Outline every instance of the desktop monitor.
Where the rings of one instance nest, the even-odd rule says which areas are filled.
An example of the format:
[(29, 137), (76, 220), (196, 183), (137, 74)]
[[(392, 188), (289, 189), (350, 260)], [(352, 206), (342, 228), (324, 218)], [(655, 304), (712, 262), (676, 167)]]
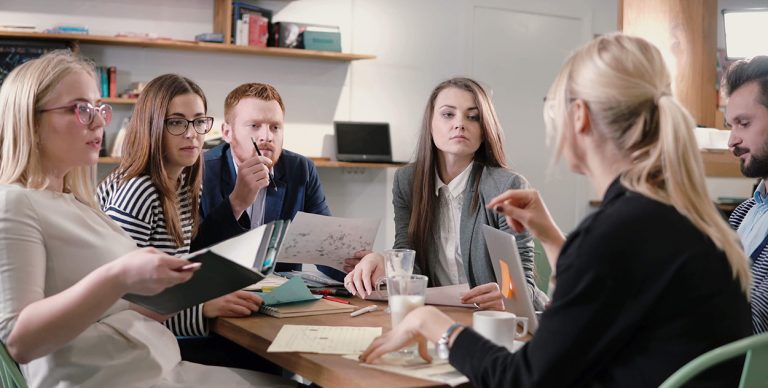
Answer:
[(392, 162), (392, 155), (388, 123), (362, 122), (334, 122), (334, 128), (336, 143), (336, 156), (338, 161), (361, 162)]

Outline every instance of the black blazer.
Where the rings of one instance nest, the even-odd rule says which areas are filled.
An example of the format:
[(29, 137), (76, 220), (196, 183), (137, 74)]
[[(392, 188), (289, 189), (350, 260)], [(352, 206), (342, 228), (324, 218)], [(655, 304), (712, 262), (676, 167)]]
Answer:
[[(450, 353), (450, 362), (477, 386), (542, 387), (655, 387), (686, 363), (702, 353), (751, 334), (750, 306), (722, 251), (674, 208), (623, 188), (617, 178), (608, 189), (600, 209), (582, 222), (567, 238), (557, 264), (557, 283), (550, 307), (543, 313), (538, 331), (533, 339), (515, 354), (495, 345), (466, 328), (457, 336)], [(738, 383), (743, 357), (707, 371), (694, 379), (696, 386), (730, 387)]]

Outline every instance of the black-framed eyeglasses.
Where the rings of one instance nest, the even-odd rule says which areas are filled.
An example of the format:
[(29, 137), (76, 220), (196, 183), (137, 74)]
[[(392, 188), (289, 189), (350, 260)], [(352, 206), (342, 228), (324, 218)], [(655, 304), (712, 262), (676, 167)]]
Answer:
[(192, 120), (188, 120), (185, 118), (173, 117), (165, 119), (165, 128), (171, 135), (180, 136), (187, 132), (187, 131), (191, 123), (196, 133), (201, 134), (206, 134), (212, 129), (214, 118), (212, 117), (199, 117)]
[(111, 122), (112, 116), (112, 107), (108, 104), (102, 104), (95, 106), (87, 102), (79, 102), (69, 105), (37, 110), (41, 113), (57, 110), (66, 109), (73, 110), (79, 122), (85, 125), (90, 125), (93, 121), (96, 115), (99, 114), (105, 122), (105, 126)]

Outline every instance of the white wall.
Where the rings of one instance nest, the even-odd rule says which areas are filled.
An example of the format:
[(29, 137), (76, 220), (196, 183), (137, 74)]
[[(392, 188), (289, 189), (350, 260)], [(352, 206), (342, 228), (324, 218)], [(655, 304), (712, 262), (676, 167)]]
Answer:
[[(343, 51), (376, 55), (378, 59), (346, 62), (216, 53), (205, 53), (143, 48), (84, 45), (83, 52), (101, 64), (118, 66), (119, 90), (132, 81), (146, 81), (162, 73), (175, 72), (190, 77), (202, 86), (209, 100), (209, 111), (221, 123), (224, 96), (239, 83), (255, 81), (271, 83), (277, 87), (286, 102), (286, 148), (311, 156), (322, 155), (324, 137), (331, 134), (333, 120), (386, 121), (391, 124), (393, 153), (396, 160), (411, 160), (426, 100), (433, 87), (442, 80), (457, 75), (475, 76), (480, 71), (499, 81), (499, 85), (489, 85), (499, 95), (521, 99), (525, 103), (497, 106), (508, 134), (511, 163), (533, 183), (544, 190), (545, 199), (552, 204), (554, 217), (566, 231), (571, 230), (586, 212), (587, 202), (593, 195), (583, 179), (563, 170), (553, 174), (545, 173), (550, 151), (542, 144), (541, 99), (567, 51), (550, 52), (547, 31), (540, 31), (539, 45), (529, 54), (507, 50), (507, 55), (519, 55), (522, 60), (549, 55), (543, 70), (532, 69), (531, 82), (525, 73), (504, 72), (504, 67), (483, 66), (500, 58), (486, 57), (477, 63), (477, 13), (514, 13), (520, 16), (567, 18), (582, 27), (574, 42), (584, 42), (594, 33), (610, 32), (616, 30), (617, 0), (299, 0), (295, 1), (261, 1), (257, 4), (273, 9), (275, 20), (300, 21), (341, 26)], [(29, 24), (44, 28), (63, 23), (87, 25), (94, 34), (111, 35), (120, 32), (150, 32), (177, 39), (192, 39), (195, 34), (212, 29), (213, 0), (73, 0), (64, 2), (53, 0), (1, 0), (0, 24)], [(375, 248), (381, 249), (392, 245), (394, 228), (391, 200), (392, 169), (319, 169), (333, 214), (351, 217), (378, 217), (383, 220)], [(120, 119), (130, 113), (130, 107), (118, 107), (113, 132)], [(508, 36), (488, 37), (501, 47), (509, 42)], [(521, 116), (531, 125), (517, 125)]]

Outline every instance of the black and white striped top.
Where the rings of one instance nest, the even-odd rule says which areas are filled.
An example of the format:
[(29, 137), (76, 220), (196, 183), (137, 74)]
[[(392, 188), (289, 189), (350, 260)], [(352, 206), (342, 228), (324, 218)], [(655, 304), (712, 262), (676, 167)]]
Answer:
[[(177, 192), (178, 203), (184, 243), (178, 247), (175, 240), (168, 234), (160, 194), (148, 175), (137, 176), (122, 184), (120, 182), (121, 173), (113, 173), (98, 186), (97, 195), (102, 210), (124, 229), (136, 242), (138, 247), (154, 247), (170, 255), (179, 256), (189, 253), (193, 224), (191, 209), (191, 191), (188, 185), (181, 186)], [(202, 304), (180, 312), (164, 323), (176, 336), (206, 336), (208, 331), (207, 322), (203, 315)]]
[[(762, 249), (757, 258), (751, 262), (752, 275), (751, 300), (753, 332), (757, 334), (768, 331), (768, 245)], [(741, 204), (734, 210), (729, 219), (730, 223), (734, 229), (738, 229), (748, 212), (756, 204), (755, 199), (751, 198)], [(748, 256), (752, 252), (747, 252)]]

